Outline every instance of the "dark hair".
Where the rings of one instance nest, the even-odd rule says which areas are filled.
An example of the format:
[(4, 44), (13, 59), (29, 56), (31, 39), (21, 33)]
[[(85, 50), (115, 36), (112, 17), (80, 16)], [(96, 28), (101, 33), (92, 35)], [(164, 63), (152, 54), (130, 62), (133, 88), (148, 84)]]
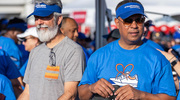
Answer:
[(22, 19), (16, 17), (14, 18), (9, 20), (8, 24), (13, 24), (20, 23), (24, 23), (26, 22)]
[(138, 3), (142, 5), (139, 1), (135, 0), (124, 0), (120, 2), (119, 2), (117, 6), (116, 7), (115, 11), (121, 6), (124, 4), (131, 2), (133, 2)]
[[(7, 25), (7, 31), (10, 30), (17, 30), (23, 32), (27, 29), (27, 24), (24, 20), (20, 18), (15, 17), (12, 19), (10, 19)], [(19, 25), (17, 28), (16, 26), (12, 27), (8, 27), (9, 25), (13, 25), (14, 24), (21, 24), (23, 25)]]

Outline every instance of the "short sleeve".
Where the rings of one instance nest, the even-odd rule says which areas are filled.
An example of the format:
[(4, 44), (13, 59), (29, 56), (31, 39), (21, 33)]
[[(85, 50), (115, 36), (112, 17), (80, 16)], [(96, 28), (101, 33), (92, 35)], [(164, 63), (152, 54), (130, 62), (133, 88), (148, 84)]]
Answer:
[(76, 48), (72, 51), (71, 52), (67, 57), (65, 65), (64, 69), (65, 67), (65, 74), (64, 72), (65, 76), (64, 74), (65, 78), (65, 82), (74, 81), (80, 81), (82, 77), (83, 68), (85, 67), (85, 59), (84, 54), (82, 50), (82, 48), (78, 47)]
[(30, 72), (31, 67), (32, 57), (34, 51), (32, 50), (30, 53), (29, 59), (28, 60), (27, 65), (24, 76), (23, 82), (26, 82), (24, 83), (29, 84), (29, 80)]
[(153, 93), (156, 94), (161, 93), (168, 94), (170, 96), (176, 96), (176, 91), (174, 82), (172, 72), (172, 70), (169, 62), (167, 62), (166, 65), (161, 67), (161, 70), (159, 66), (159, 68), (156, 68), (155, 78), (154, 80), (154, 84)]
[(87, 66), (83, 74), (83, 76), (79, 84), (80, 87), (80, 85), (89, 84), (90, 85), (96, 82), (97, 80), (98, 82), (97, 75), (97, 58), (93, 56), (96, 56), (94, 54), (92, 55), (91, 56), (88, 61)]
[(5, 95), (6, 96), (6, 100), (16, 100), (16, 99), (13, 89), (12, 85), (9, 79), (8, 79), (4, 76), (0, 74), (0, 78), (1, 76), (0, 81), (0, 87), (1, 85), (0, 90), (1, 88), (0, 93), (1, 93)]

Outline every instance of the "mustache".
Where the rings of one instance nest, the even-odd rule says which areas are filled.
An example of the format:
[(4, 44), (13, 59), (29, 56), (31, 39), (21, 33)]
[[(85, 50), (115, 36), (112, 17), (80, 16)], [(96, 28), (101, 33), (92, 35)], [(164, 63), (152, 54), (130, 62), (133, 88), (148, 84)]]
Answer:
[(48, 25), (37, 25), (37, 28), (48, 28)]

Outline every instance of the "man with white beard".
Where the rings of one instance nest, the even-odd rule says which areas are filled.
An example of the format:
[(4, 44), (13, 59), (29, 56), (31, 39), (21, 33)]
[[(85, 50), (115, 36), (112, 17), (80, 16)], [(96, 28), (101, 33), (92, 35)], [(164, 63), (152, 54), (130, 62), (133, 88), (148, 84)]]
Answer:
[(60, 0), (39, 0), (41, 1), (36, 0), (35, 3), (35, 8), (33, 13), (32, 13), (27, 17), (29, 17), (34, 14), (35, 19), (35, 23), (40, 41), (45, 43), (38, 46), (31, 51), (29, 60), (23, 81), (26, 83), (25, 89), (18, 99), (19, 100), (58, 100), (66, 100), (75, 99), (75, 98), (77, 94), (77, 86), (82, 76), (82, 70), (85, 64), (84, 59), (84, 55), (81, 47), (73, 41), (70, 39), (64, 36), (59, 29), (60, 29), (61, 23), (63, 18), (61, 14), (62, 6), (62, 4)]

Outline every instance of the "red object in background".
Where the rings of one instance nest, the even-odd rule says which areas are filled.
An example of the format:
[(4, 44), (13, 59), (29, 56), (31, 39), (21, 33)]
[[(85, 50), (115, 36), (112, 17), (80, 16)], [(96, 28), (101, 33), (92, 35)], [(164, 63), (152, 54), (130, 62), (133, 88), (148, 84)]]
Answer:
[(150, 32), (155, 32), (153, 31), (159, 32), (160, 32), (160, 31), (159, 27), (154, 26), (150, 26), (149, 29)]
[(81, 32), (81, 26), (82, 25), (78, 24), (78, 32)]
[(170, 31), (169, 32), (169, 27), (166, 25), (163, 25), (159, 26), (160, 33), (161, 32), (165, 33), (165, 35), (168, 35)]
[(84, 23), (86, 18), (86, 11), (75, 11), (74, 13), (73, 11), (72, 18), (74, 18), (77, 23), (80, 24)]
[[(111, 25), (111, 30), (116, 29), (117, 29), (117, 26), (115, 25)], [(108, 26), (108, 33), (110, 33), (110, 30)]]
[(84, 31), (85, 35), (90, 35), (91, 31), (90, 27), (88, 26), (85, 27), (85, 33)]
[(35, 27), (35, 25), (28, 25), (28, 28)]
[(170, 26), (170, 31), (172, 34), (173, 35), (180, 27), (180, 25), (175, 25), (171, 27)]

